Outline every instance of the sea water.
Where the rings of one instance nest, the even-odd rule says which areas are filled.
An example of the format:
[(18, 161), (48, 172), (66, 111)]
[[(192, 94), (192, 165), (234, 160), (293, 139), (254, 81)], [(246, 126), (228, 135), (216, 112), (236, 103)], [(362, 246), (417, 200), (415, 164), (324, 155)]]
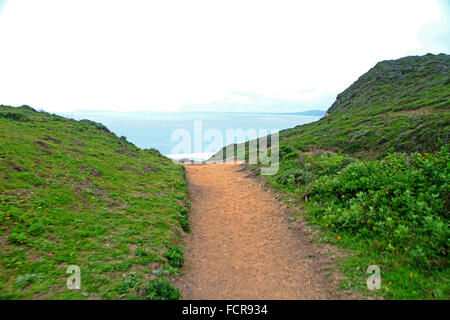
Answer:
[[(272, 129), (276, 131), (319, 120), (320, 116), (309, 116), (290, 114), (262, 113), (234, 113), (212, 112), (117, 112), (95, 111), (77, 111), (63, 115), (77, 120), (86, 119), (102, 123), (118, 136), (123, 136), (140, 148), (155, 148), (163, 154), (176, 159), (185, 158), (197, 160), (206, 160), (226, 144), (226, 131), (241, 129), (245, 131), (252, 129), (256, 130), (258, 136), (262, 133), (270, 134)], [(225, 140), (216, 149), (209, 152), (203, 152), (207, 146), (209, 142), (202, 139), (201, 146), (194, 147), (194, 135), (200, 134), (194, 131), (194, 127), (201, 125), (200, 136), (210, 129), (220, 130)], [(192, 142), (192, 148), (181, 153), (173, 151), (180, 141), (174, 140), (174, 132), (178, 129), (183, 129), (191, 134)], [(240, 143), (245, 141), (234, 141)]]

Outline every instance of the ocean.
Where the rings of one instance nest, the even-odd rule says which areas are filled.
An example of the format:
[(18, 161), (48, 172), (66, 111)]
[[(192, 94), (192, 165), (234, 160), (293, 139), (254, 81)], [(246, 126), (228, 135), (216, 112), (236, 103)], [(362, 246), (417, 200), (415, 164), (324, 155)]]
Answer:
[(96, 111), (76, 111), (69, 113), (60, 113), (61, 115), (78, 120), (87, 119), (102, 123), (118, 136), (125, 136), (127, 140), (141, 148), (155, 148), (165, 155), (175, 159), (186, 158), (196, 160), (205, 160), (230, 142), (240, 143), (249, 139), (249, 135), (236, 136), (234, 141), (227, 141), (227, 135), (241, 129), (241, 133), (256, 134), (259, 138), (272, 132), (319, 120), (321, 116), (310, 116), (290, 114), (260, 113), (234, 113), (212, 112), (118, 112)]

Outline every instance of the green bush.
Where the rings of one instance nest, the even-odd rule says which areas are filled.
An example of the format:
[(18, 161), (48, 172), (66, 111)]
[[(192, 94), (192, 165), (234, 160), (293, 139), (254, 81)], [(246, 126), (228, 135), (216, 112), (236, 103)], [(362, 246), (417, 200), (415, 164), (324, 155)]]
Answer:
[(108, 128), (104, 125), (102, 123), (98, 123), (94, 121), (86, 119), (81, 119), (83, 120), (78, 121), (79, 124), (91, 126), (103, 131), (107, 132), (108, 133), (110, 132)]
[(30, 120), (29, 118), (22, 114), (14, 112), (0, 112), (0, 117), (3, 118), (15, 121), (24, 122), (29, 122)]
[[(306, 200), (304, 213), (309, 221), (322, 229), (321, 237), (332, 242), (353, 250), (354, 255), (345, 260), (342, 269), (354, 287), (364, 291), (363, 283), (366, 275), (359, 272), (371, 264), (378, 264), (383, 271), (384, 286), (382, 291), (387, 297), (404, 299), (423, 298), (441, 298), (448, 297), (450, 293), (448, 261), (449, 241), (450, 157), (448, 144), (435, 154), (417, 153), (410, 155), (395, 153), (378, 160), (358, 160), (345, 155), (319, 152), (310, 155), (301, 153), (294, 159), (283, 159), (280, 163), (280, 169), (276, 175), (269, 178), (269, 182), (294, 197)], [(388, 282), (393, 284), (390, 288)]]
[(282, 158), (283, 160), (294, 159), (298, 157), (298, 152), (293, 152), (289, 153), (282, 157), (284, 158)]
[(284, 145), (281, 145), (279, 149), (279, 158), (282, 159), (287, 155), (293, 153), (294, 153), (294, 149), (292, 147)]
[(299, 168), (290, 168), (277, 177), (277, 180), (280, 184), (285, 185), (291, 185), (306, 184), (312, 181), (313, 177), (313, 174), (309, 171)]
[(304, 154), (298, 154), (295, 152), (295, 157), (290, 156), (292, 153), (287, 154), (283, 159), (281, 163), (281, 167), (276, 177), (276, 181), (283, 186), (293, 186), (295, 188), (299, 186), (304, 186), (309, 184), (314, 180), (322, 176), (326, 176), (333, 175), (356, 161), (355, 159), (342, 155), (335, 155), (324, 152), (315, 153), (311, 156)]
[(187, 214), (183, 214), (185, 215), (177, 215), (176, 218), (179, 222), (182, 228), (185, 232), (190, 232), (191, 229), (189, 221), (189, 215)]
[(173, 267), (177, 268), (183, 266), (184, 262), (183, 252), (183, 248), (179, 246), (171, 246), (165, 253), (165, 255), (168, 259), (169, 264)]
[(146, 293), (146, 297), (151, 300), (176, 300), (180, 299), (181, 295), (178, 289), (175, 289), (171, 283), (164, 278), (158, 278), (160, 279), (152, 280), (149, 285), (145, 287)]
[(378, 239), (380, 251), (388, 250), (405, 258), (410, 263), (423, 268), (443, 268), (447, 265), (448, 241), (450, 234), (448, 227), (448, 197), (450, 180), (449, 169), (450, 160), (448, 148), (444, 147), (436, 156), (418, 153), (408, 156), (401, 154), (390, 155), (381, 160), (366, 161), (354, 163), (333, 177), (324, 177), (314, 182), (309, 193), (311, 197), (310, 213), (316, 222), (336, 232), (347, 233), (355, 239)]

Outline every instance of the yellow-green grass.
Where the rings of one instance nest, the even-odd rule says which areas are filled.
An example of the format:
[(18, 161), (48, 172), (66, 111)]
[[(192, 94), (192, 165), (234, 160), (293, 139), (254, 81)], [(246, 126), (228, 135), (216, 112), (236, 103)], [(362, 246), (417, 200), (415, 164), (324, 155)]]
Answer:
[[(178, 269), (172, 266), (166, 256), (168, 251), (180, 241), (184, 229), (189, 231), (188, 214), (189, 201), (184, 167), (175, 164), (155, 150), (143, 150), (126, 141), (124, 137), (119, 138), (102, 125), (91, 121), (77, 121), (42, 112), (37, 112), (26, 106), (17, 108), (0, 106), (0, 298), (7, 299), (127, 299), (162, 298), (148, 290), (170, 289), (167, 298), (178, 296), (165, 279), (180, 273)], [(81, 268), (81, 290), (70, 290), (66, 287), (67, 267), (75, 264)]]

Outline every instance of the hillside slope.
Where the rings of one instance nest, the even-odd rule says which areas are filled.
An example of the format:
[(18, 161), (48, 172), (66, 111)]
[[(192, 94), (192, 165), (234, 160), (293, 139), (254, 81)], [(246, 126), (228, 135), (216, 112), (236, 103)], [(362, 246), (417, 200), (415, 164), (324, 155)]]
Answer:
[[(439, 150), (442, 145), (450, 143), (450, 56), (445, 54), (435, 55), (429, 54), (424, 56), (415, 56), (394, 60), (380, 62), (339, 95), (324, 117), (317, 121), (280, 131), (280, 144), (302, 151), (322, 149), (367, 157), (381, 157), (391, 152), (434, 152)], [(216, 155), (210, 160), (218, 160), (221, 155)], [(221, 153), (226, 158), (225, 147)]]
[(450, 56), (442, 54), (403, 58), (398, 60), (380, 62), (339, 95), (328, 111), (328, 115), (316, 122), (281, 131), (280, 136), (284, 144), (305, 151), (311, 148), (318, 148), (344, 152), (383, 155), (389, 152), (431, 152), (439, 150), (440, 146), (449, 142), (450, 114)]
[[(450, 122), (450, 55), (427, 55), (422, 57), (409, 57), (393, 61), (380, 62), (340, 95), (329, 109), (327, 116), (317, 121), (280, 132), (279, 169), (275, 175), (265, 177), (267, 184), (284, 194), (288, 204), (300, 208), (298, 214), (320, 230), (319, 239), (349, 249), (352, 255), (340, 262), (340, 270), (348, 277), (341, 284), (344, 288), (357, 290), (368, 295), (398, 299), (450, 299), (450, 271), (448, 259), (449, 244), (450, 170), (449, 134)], [(366, 271), (369, 265), (377, 265), (381, 271), (381, 284), (379, 290), (369, 291), (366, 284)], [(257, 176), (263, 164), (248, 166)], [(223, 156), (219, 152), (210, 160), (220, 160)], [(245, 155), (236, 155), (241, 160), (248, 155), (248, 142)], [(275, 146), (271, 146), (271, 152), (276, 152)]]
[[(101, 124), (86, 120), (76, 121), (42, 112), (37, 112), (26, 106), (16, 108), (0, 106), (0, 299), (44, 298), (55, 299), (116, 298), (175, 298), (178, 294), (163, 277), (178, 273), (171, 260), (180, 255), (179, 248), (174, 246), (179, 239), (183, 229), (190, 230), (187, 218), (188, 198), (184, 167), (176, 165), (155, 150), (141, 150), (122, 138), (117, 137)], [(67, 269), (72, 264), (81, 268), (81, 290), (70, 290), (66, 289)]]

